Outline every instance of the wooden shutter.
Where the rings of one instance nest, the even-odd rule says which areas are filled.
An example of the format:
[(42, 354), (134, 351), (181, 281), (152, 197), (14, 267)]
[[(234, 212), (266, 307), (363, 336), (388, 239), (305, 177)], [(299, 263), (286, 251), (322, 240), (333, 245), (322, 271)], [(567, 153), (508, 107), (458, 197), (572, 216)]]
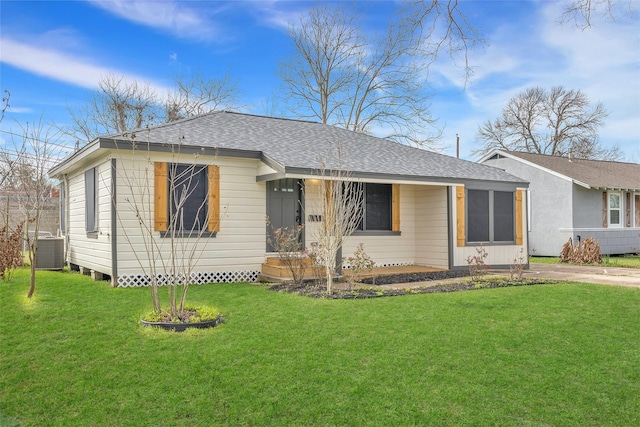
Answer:
[(516, 190), (516, 209), (515, 213), (516, 217), (515, 219), (516, 229), (516, 245), (522, 245), (523, 241), (523, 190)]
[(457, 240), (457, 246), (461, 247), (465, 246), (465, 190), (463, 186), (456, 186), (456, 212), (457, 222), (456, 226)]
[(220, 231), (220, 195), (219, 166), (209, 165), (208, 168), (208, 232), (216, 232)]
[(392, 231), (400, 231), (400, 184), (392, 184)]
[(603, 228), (607, 228), (608, 226), (608, 221), (607, 202), (608, 202), (607, 197), (607, 191), (603, 192), (602, 203), (602, 224)]
[(162, 162), (154, 162), (154, 231), (167, 231), (168, 223), (167, 217), (168, 213), (168, 163)]

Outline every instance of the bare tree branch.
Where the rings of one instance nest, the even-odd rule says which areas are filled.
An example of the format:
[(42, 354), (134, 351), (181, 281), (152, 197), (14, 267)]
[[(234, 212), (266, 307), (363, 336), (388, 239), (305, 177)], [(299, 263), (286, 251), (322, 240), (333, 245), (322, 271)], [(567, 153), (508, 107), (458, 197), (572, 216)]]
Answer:
[(608, 114), (601, 102), (592, 106), (588, 97), (579, 90), (568, 90), (561, 86), (557, 86), (548, 91), (538, 87), (528, 89), (509, 100), (500, 117), (494, 121), (488, 121), (478, 128), (478, 137), (482, 142), (482, 147), (473, 152), (477, 155), (483, 155), (496, 148), (560, 156), (573, 156), (577, 158), (615, 160), (622, 156), (618, 146), (608, 149), (599, 144), (598, 132)]

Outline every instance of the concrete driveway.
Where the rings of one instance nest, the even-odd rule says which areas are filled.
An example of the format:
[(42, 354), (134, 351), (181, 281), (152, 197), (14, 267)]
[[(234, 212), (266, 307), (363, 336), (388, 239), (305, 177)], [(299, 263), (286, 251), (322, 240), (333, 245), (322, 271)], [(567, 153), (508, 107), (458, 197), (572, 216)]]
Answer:
[(544, 278), (588, 283), (640, 287), (640, 269), (631, 268), (607, 267), (585, 266), (580, 266), (561, 264), (542, 264), (532, 263), (529, 270), (525, 270), (522, 277), (531, 278)]

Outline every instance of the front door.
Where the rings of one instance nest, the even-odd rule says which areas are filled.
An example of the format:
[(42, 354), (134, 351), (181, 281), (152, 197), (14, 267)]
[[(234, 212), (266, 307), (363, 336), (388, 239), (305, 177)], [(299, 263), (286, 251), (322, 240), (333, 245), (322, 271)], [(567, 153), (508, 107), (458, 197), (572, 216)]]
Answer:
[[(271, 181), (267, 183), (267, 212), (269, 223), (267, 226), (267, 232), (270, 236), (271, 231), (275, 229), (282, 228), (292, 229), (303, 224), (302, 201), (302, 181), (297, 179), (283, 179), (275, 181)], [(274, 252), (274, 249), (267, 238), (267, 252)], [(301, 242), (303, 248), (305, 242)]]

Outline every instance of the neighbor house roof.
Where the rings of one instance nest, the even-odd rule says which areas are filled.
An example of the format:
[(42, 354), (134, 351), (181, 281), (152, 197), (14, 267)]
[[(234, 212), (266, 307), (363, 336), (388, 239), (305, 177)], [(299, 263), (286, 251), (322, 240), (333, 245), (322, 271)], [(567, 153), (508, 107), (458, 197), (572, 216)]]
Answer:
[(587, 188), (633, 190), (640, 190), (640, 164), (610, 161), (577, 159), (573, 158), (503, 150), (495, 150), (482, 158), (480, 162), (490, 159), (504, 157), (514, 159), (546, 171), (552, 172)]
[[(279, 172), (286, 174), (312, 174), (323, 167), (327, 170), (337, 169), (346, 170), (358, 177), (385, 177), (391, 179), (403, 179), (429, 181), (456, 181), (477, 180), (507, 182), (527, 185), (525, 181), (496, 168), (404, 145), (387, 140), (315, 122), (259, 116), (223, 111), (219, 111), (135, 131), (135, 141), (161, 145), (180, 144), (181, 149), (204, 150), (205, 154), (230, 155), (259, 158)], [(99, 138), (91, 143), (106, 148), (118, 148), (130, 143), (130, 138), (118, 135)], [(54, 168), (54, 175), (65, 168), (62, 164)], [(82, 155), (77, 153), (63, 162), (74, 162), (73, 157)], [(339, 149), (342, 155), (337, 155)]]

